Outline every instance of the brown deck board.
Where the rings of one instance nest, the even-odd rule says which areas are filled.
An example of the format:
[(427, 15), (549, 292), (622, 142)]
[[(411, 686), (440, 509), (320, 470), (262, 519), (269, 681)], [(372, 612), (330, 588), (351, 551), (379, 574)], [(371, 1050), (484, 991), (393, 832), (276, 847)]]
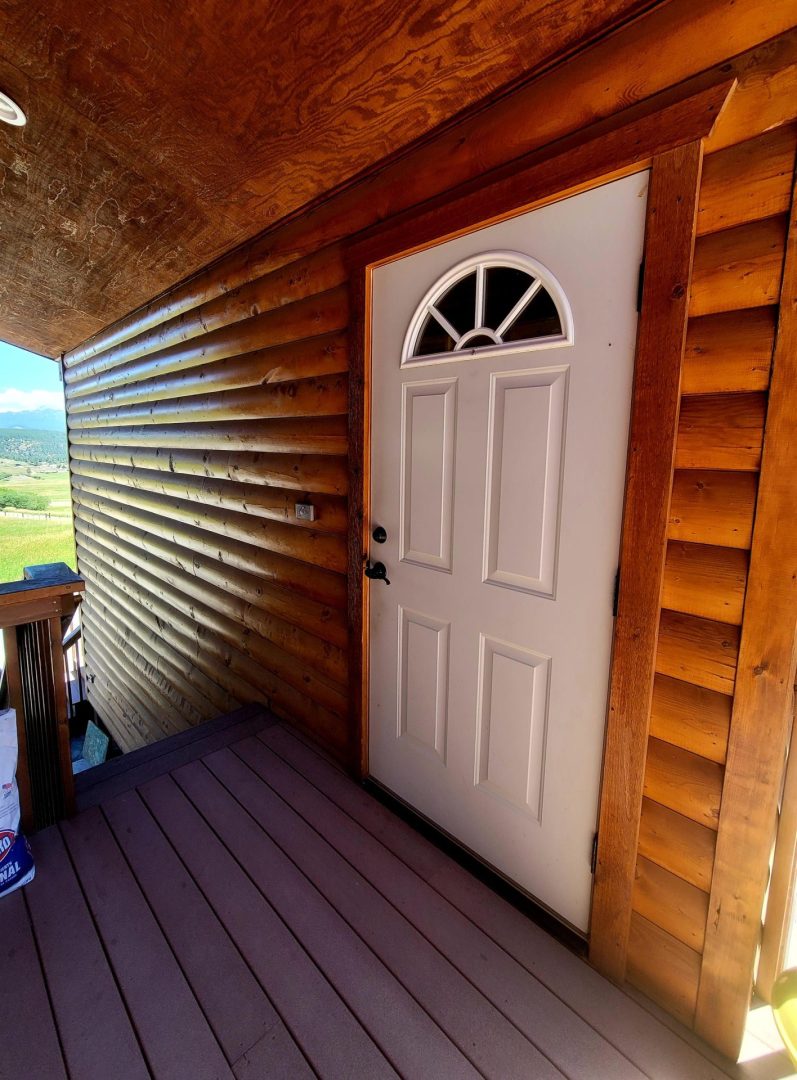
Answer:
[(62, 826), (67, 846), (81, 880), (95, 921), (125, 998), (140, 1040), (155, 1075), (180, 1080), (232, 1080), (232, 1072), (172, 952), (98, 808), (92, 808)]
[(233, 1070), (236, 1080), (312, 1080), (316, 1076), (283, 1024), (273, 1029), (243, 1055), (234, 1065)]
[(226, 927), (304, 1053), (319, 1074), (328, 1077), (393, 1077), (397, 1075), (339, 996), (173, 780), (163, 776), (142, 787), (143, 798)]
[(666, 1080), (686, 1080), (692, 1078), (718, 1080), (727, 1075), (623, 992), (605, 979), (501, 897), (434, 846), (362, 788), (348, 780), (282, 725), (260, 734), (259, 738), (324, 794), (428, 882), (561, 999), (565, 1001), (612, 1044), (622, 1050), (645, 1074)]
[(369, 882), (335, 852), (230, 752), (220, 751), (205, 762), (260, 822), (266, 821), (269, 834), (285, 849), (357, 932), (485, 1076), (503, 1080), (514, 1078), (561, 1076), (561, 1072), (466, 979), (443, 954), (377, 892)]
[(174, 777), (241, 865), (247, 867), (251, 878), (313, 959), (401, 1075), (417, 1075), (474, 1080), (479, 1076), (444, 1033), (392, 975), (321, 894), (200, 762), (179, 769)]
[(113, 1060), (115, 1080), (146, 1080), (150, 1074), (76, 877), (57, 827), (52, 826), (35, 837), (37, 877), (25, 891), (30, 916), (39, 945), (43, 967), (70, 1075), (85, 1080), (107, 1080), (107, 1062)]
[(221, 924), (137, 793), (128, 792), (104, 804), (105, 815), (183, 971), (229, 1062), (235, 1062), (275, 1027), (281, 1020)]
[(646, 1075), (654, 1080), (768, 1080), (790, 1074), (784, 1055), (774, 1053), (739, 1067), (720, 1061), (652, 1007), (613, 986), (351, 780), (321, 752), (261, 711), (248, 710), (164, 741), (128, 762), (115, 762), (82, 789), (97, 804), (60, 826), (32, 838), (39, 873), (31, 887), (0, 900), (4, 948), (0, 997), (0, 1079), (10, 1080), (199, 1080), (222, 1076), (234, 1080), (377, 1080), (400, 1075), (407, 1080), (471, 1077), (588, 1077), (600, 1080)]
[(18, 891), (0, 899), (0, 914), (2, 930), (2, 972), (0, 980), (0, 1076), (13, 1080), (34, 1077), (46, 1077), (50, 1080), (66, 1080), (67, 1076), (39, 962), (36, 944), (28, 916), (23, 891)]
[[(640, 1071), (482, 932), (444, 898), (298, 774), (268, 750), (259, 739), (253, 738), (236, 745), (236, 752), (301, 816), (293, 825), (299, 835), (295, 843), (303, 858), (311, 845), (328, 847), (362, 875), (397, 917), (401, 917), (445, 957), (497, 1013), (490, 1025), (512, 1025), (568, 1077), (592, 1080), (597, 1073), (621, 1080), (641, 1077)], [(273, 833), (280, 805), (266, 787), (254, 793), (259, 799), (259, 817)], [(221, 752), (208, 757), (207, 765), (215, 771), (218, 763), (228, 762), (234, 755)], [(234, 769), (227, 765), (226, 774), (231, 775)]]

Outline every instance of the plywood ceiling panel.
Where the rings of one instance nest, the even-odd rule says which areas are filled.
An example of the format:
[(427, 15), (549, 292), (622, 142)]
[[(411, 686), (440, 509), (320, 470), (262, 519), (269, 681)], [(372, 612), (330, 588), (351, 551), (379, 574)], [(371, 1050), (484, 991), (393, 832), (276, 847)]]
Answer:
[(256, 0), (192, 0), (184, 4), (88, 0), (5, 0), (0, 11), (0, 88), (20, 103), (30, 117), (26, 128), (0, 127), (0, 338), (52, 356), (64, 351), (249, 237), (432, 130), (452, 116), (624, 22), (656, 0), (391, 0), (315, 0), (303, 4)]

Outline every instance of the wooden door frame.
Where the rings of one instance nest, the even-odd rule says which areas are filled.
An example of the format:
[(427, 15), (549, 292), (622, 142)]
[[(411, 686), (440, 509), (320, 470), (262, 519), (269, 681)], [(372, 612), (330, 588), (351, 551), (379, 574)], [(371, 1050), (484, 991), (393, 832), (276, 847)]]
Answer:
[(375, 267), (463, 234), (649, 168), (650, 181), (645, 240), (646, 273), (639, 319), (622, 534), (620, 585), (612, 655), (608, 718), (602, 776), (597, 870), (594, 883), (590, 957), (598, 968), (619, 982), (624, 978), (666, 545), (666, 531), (680, 398), (680, 384), (703, 147), (735, 86), (734, 78), (712, 76), (691, 81), (487, 174), (352, 237), (344, 251), (350, 282), (350, 316), (348, 606), (352, 716), (351, 768), (360, 778), (368, 774), (368, 592), (362, 584), (370, 518), (370, 398), (371, 278)]

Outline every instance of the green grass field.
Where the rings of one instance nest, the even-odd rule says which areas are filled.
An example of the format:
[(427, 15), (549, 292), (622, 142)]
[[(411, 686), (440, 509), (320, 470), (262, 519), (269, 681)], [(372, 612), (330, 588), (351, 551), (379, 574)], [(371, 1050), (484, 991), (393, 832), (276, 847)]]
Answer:
[(76, 569), (75, 549), (71, 523), (8, 518), (0, 520), (0, 582), (20, 580), (24, 566), (54, 562), (66, 562), (72, 569)]
[(12, 474), (6, 479), (0, 479), (0, 487), (43, 495), (51, 500), (49, 508), (51, 512), (66, 512), (70, 504), (70, 493), (69, 478), (67, 470), (43, 472), (28, 475), (29, 467), (16, 463), (0, 462), (0, 476), (8, 473)]

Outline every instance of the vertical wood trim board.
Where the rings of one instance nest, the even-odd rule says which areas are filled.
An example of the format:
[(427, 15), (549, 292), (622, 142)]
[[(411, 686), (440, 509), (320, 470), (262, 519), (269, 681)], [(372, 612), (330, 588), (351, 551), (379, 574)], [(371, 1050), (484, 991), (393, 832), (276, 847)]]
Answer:
[(349, 466), (350, 488), (349, 511), (349, 536), (348, 617), (349, 622), (352, 740), (351, 762), (362, 778), (368, 772), (368, 712), (367, 708), (369, 677), (368, 652), (366, 636), (369, 623), (369, 591), (364, 585), (365, 560), (369, 542), (367, 531), (370, 521), (370, 383), (371, 363), (370, 348), (371, 334), (370, 271), (356, 267), (351, 270), (350, 284), (352, 321), (352, 361), (349, 391)]
[(795, 498), (797, 451), (794, 422), (797, 415), (797, 203), (793, 200), (784, 272), (749, 575), (707, 928), (695, 1018), (696, 1031), (731, 1057), (738, 1053), (740, 1031), (749, 1006), (754, 958), (760, 931), (760, 914), (764, 898), (793, 701), (797, 635), (797, 502)]
[(765, 918), (755, 984), (756, 993), (766, 1002), (770, 1003), (773, 984), (785, 965), (791, 921), (790, 916), (795, 899), (797, 880), (797, 745), (794, 741), (796, 725), (793, 718), (789, 750), (778, 822), (771, 876), (767, 894)]
[(620, 563), (620, 584), (611, 679), (591, 924), (590, 959), (597, 968), (617, 981), (624, 980), (641, 805), (667, 535), (667, 525), (680, 396), (680, 385), (702, 157), (701, 143), (692, 143), (656, 158), (651, 171), (645, 243), (645, 276), (637, 346)]

